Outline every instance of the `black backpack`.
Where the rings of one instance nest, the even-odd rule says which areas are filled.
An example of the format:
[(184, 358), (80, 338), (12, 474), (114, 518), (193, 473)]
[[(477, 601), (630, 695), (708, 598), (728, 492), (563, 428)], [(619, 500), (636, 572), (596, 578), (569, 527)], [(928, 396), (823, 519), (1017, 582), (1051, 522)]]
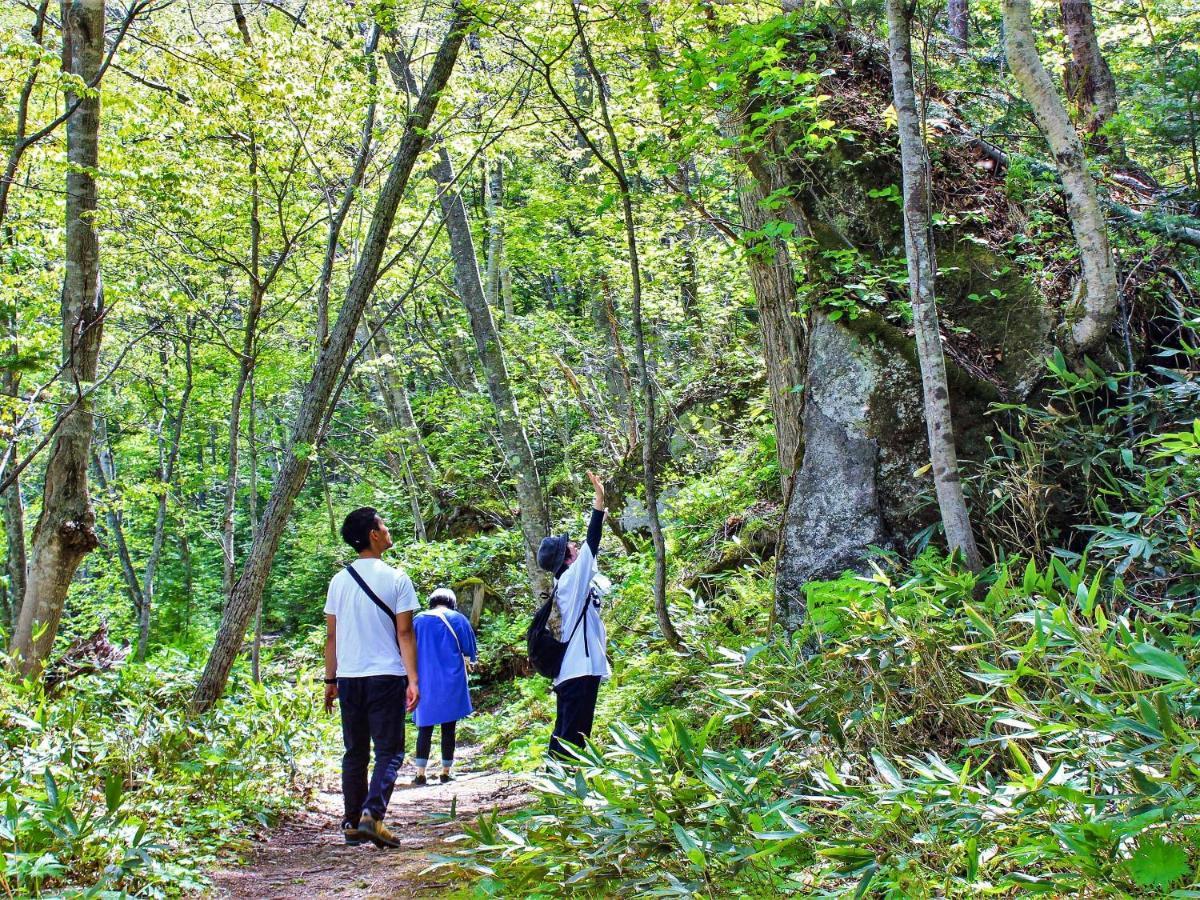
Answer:
[(556, 595), (553, 591), (535, 613), (526, 634), (528, 659), (535, 672), (547, 678), (554, 679), (558, 677), (568, 645), (585, 618), (590, 604), (590, 595), (583, 605), (580, 615), (566, 642), (560, 641), (553, 634), (549, 626), (549, 620)]

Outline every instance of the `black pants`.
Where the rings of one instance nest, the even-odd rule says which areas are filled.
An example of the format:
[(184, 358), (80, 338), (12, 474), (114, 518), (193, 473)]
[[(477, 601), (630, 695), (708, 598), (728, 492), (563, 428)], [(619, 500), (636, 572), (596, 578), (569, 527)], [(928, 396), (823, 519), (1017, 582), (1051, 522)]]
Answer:
[(427, 766), (432, 743), (432, 735), (435, 727), (440, 727), (442, 765), (448, 768), (453, 761), (454, 757), (456, 738), (456, 721), (442, 722), (440, 726), (430, 725), (418, 727), (414, 764), (419, 768)]
[[(391, 796), (398, 771), (404, 758), (407, 677), (392, 675), (377, 675), (363, 677), (338, 679), (338, 694), (345, 751), (342, 764), (342, 785), (346, 820), (356, 827), (363, 812), (382, 820)], [(375, 754), (374, 768), (368, 783), (367, 774), (372, 742)]]
[(582, 748), (592, 730), (601, 676), (582, 676), (569, 679), (554, 688), (557, 699), (556, 723), (549, 743), (550, 756), (563, 760), (572, 758), (564, 746), (564, 741)]

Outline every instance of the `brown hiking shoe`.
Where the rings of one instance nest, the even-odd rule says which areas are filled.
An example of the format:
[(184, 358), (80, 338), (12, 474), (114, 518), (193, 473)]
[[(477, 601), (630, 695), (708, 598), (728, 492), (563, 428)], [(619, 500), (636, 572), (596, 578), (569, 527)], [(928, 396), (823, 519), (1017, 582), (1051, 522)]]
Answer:
[(378, 847), (400, 848), (401, 843), (397, 836), (386, 826), (382, 820), (377, 820), (368, 815), (364, 815), (359, 825), (358, 831), (361, 836), (372, 841)]

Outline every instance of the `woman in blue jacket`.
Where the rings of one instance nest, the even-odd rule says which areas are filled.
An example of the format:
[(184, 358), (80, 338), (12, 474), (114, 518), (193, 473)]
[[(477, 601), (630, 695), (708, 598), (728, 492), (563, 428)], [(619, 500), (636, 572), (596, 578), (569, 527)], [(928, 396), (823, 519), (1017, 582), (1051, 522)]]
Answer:
[(417, 772), (413, 785), (428, 784), (426, 773), (434, 726), (441, 725), (442, 783), (450, 782), (455, 746), (456, 722), (472, 712), (467, 677), (467, 659), (473, 664), (477, 661), (476, 637), (468, 619), (456, 611), (456, 595), (450, 588), (438, 588), (429, 597), (429, 609), (414, 616), (413, 625), (416, 636), (418, 679), (421, 686), (421, 696), (413, 717), (418, 730), (415, 764)]

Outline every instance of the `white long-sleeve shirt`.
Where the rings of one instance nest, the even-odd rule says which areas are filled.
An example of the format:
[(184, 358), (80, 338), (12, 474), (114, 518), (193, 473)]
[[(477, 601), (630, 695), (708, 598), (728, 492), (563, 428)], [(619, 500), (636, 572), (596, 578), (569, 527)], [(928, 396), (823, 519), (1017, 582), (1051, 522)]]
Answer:
[[(580, 546), (578, 557), (556, 581), (555, 593), (563, 629), (561, 639), (569, 641), (555, 686), (573, 678), (590, 675), (608, 679), (611, 673), (606, 653), (606, 631), (600, 612), (602, 591), (593, 589), (593, 580), (598, 572), (594, 550), (586, 542)], [(575, 629), (585, 604), (588, 608), (582, 623)]]

